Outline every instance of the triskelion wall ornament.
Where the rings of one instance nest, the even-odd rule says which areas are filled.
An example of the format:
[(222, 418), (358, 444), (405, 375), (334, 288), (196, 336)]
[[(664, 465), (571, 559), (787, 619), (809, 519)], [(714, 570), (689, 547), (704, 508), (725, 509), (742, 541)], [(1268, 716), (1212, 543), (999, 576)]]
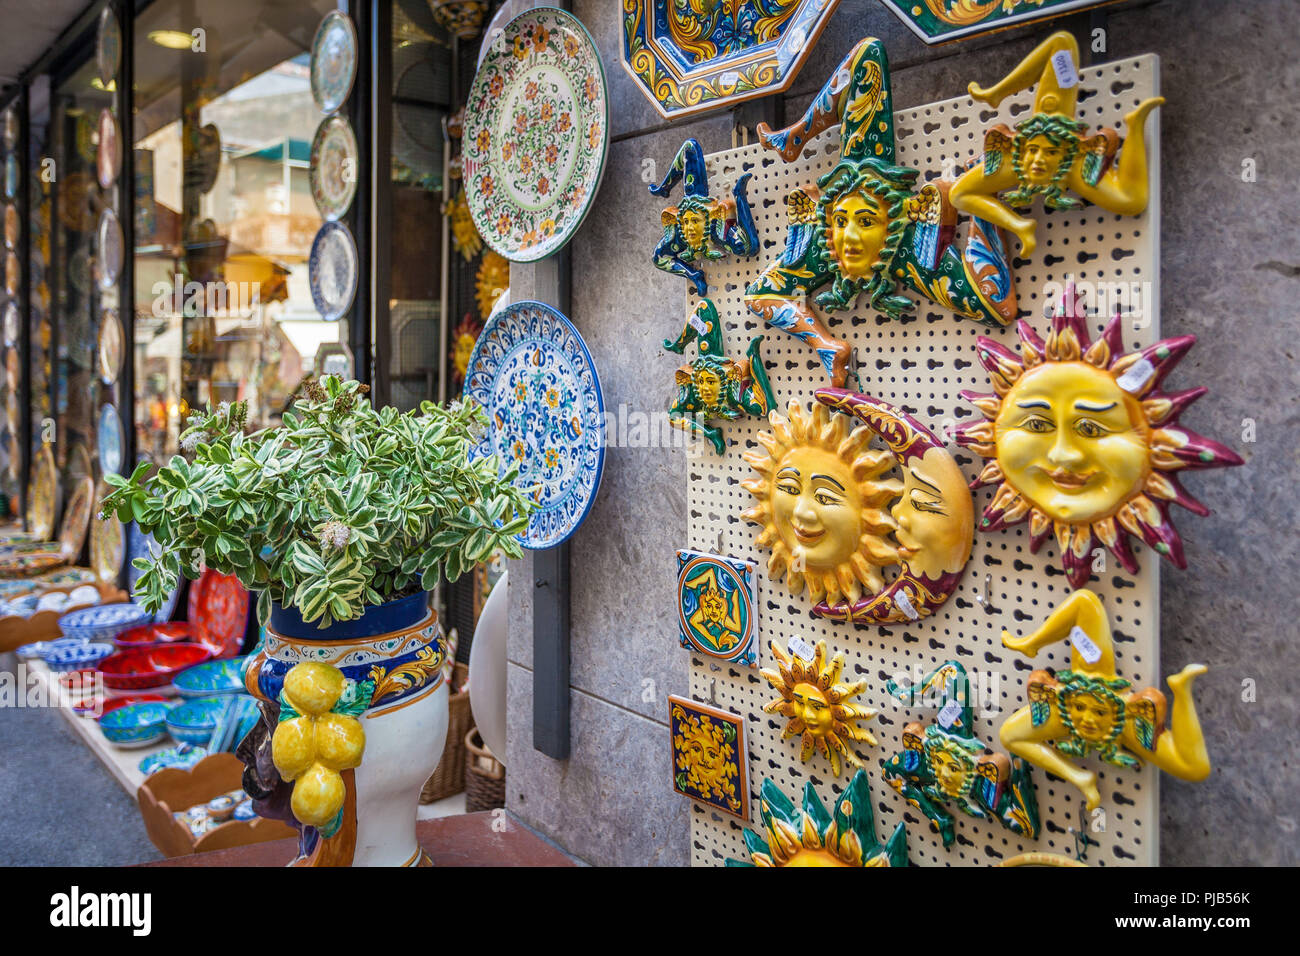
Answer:
[(903, 751), (888, 759), (881, 768), (885, 781), (930, 820), (932, 828), (939, 833), (945, 848), (955, 840), (954, 817), (944, 807), (951, 803), (967, 815), (982, 819), (994, 818), (1015, 833), (1036, 839), (1041, 829), (1032, 777), (1026, 761), (994, 752), (974, 735), (969, 683), (965, 669), (958, 661), (947, 661), (917, 684), (903, 690), (892, 678), (885, 684), (888, 692), (910, 706), (923, 703), (939, 708), (933, 722), (927, 725), (914, 721), (903, 726)]
[[(1010, 207), (1027, 207), (1040, 194), (1047, 209), (1072, 209), (1083, 205), (1068, 192), (1109, 211), (1128, 216), (1141, 215), (1148, 203), (1148, 171), (1144, 128), (1147, 115), (1165, 101), (1161, 96), (1146, 99), (1124, 117), (1128, 138), (1122, 141), (1116, 131), (1107, 127), (1088, 137), (1086, 122), (1075, 118), (1079, 86), (1077, 41), (1070, 32), (1059, 31), (1043, 42), (1003, 79), (987, 90), (972, 82), (968, 88), (972, 98), (996, 108), (1004, 98), (1038, 83), (1032, 113), (1012, 129), (1000, 123), (986, 132), (983, 163), (963, 174), (951, 189), (951, 199), (956, 208), (1013, 232), (1021, 240), (1021, 257), (1028, 258), (1036, 248), (1036, 221), (1015, 214)], [(1117, 151), (1121, 152), (1118, 164), (1111, 165)]]
[(877, 841), (868, 778), (866, 770), (858, 770), (843, 793), (835, 800), (833, 814), (827, 811), (811, 781), (805, 784), (801, 811), (797, 809), (774, 782), (764, 777), (760, 790), (760, 813), (766, 831), (763, 835), (747, 829), (743, 834), (750, 861), (727, 859), (726, 865), (732, 867), (899, 867), (908, 865), (905, 824), (900, 822), (884, 846)]
[(683, 198), (677, 205), (665, 209), (662, 215), (664, 233), (653, 253), (654, 264), (661, 270), (685, 277), (699, 296), (708, 296), (708, 286), (702, 270), (691, 265), (698, 260), (718, 260), (730, 253), (743, 256), (753, 256), (759, 248), (759, 242), (745, 188), (753, 174), (743, 174), (733, 187), (732, 198), (716, 201), (710, 197), (702, 147), (693, 137), (682, 145), (662, 183), (649, 185), (649, 191), (659, 198), (669, 197), (676, 182), (683, 181)]
[(979, 528), (993, 532), (1028, 519), (1034, 553), (1054, 533), (1070, 583), (1081, 588), (1090, 578), (1094, 549), (1103, 543), (1129, 573), (1138, 571), (1127, 536), (1136, 535), (1180, 568), (1187, 567), (1181, 540), (1168, 514), (1171, 501), (1203, 517), (1210, 511), (1182, 488), (1174, 472), (1243, 464), (1242, 459), (1222, 445), (1177, 424), (1182, 411), (1208, 391), (1204, 387), (1169, 394), (1158, 390), (1163, 379), (1197, 341), (1194, 334), (1162, 340), (1134, 353), (1123, 350), (1121, 317), (1117, 314), (1093, 343), (1073, 282), (1068, 282), (1045, 343), (1025, 320), (1018, 323), (1021, 357), (985, 336), (978, 339), (977, 355), (991, 377), (994, 393), (961, 392), (987, 419), (959, 427), (956, 440), (989, 460), (973, 485), (998, 485)]
[(757, 657), (754, 636), (756, 628), (757, 600), (754, 563), (691, 550), (678, 550), (677, 605), (681, 646), (712, 658), (751, 667), (757, 666)]
[(1058, 17), (1085, 7), (1095, 6), (1108, 0), (883, 0), (884, 4), (927, 44), (942, 43), (1014, 26), (1032, 21)]
[(698, 340), (698, 357), (680, 366), (674, 375), (678, 394), (668, 409), (671, 426), (701, 434), (710, 441), (718, 454), (725, 454), (726, 444), (720, 427), (708, 425), (708, 419), (717, 418), (732, 422), (744, 413), (758, 416), (767, 415), (775, 402), (759, 348), (764, 336), (758, 335), (751, 340), (744, 360), (737, 362), (723, 355), (721, 322), (714, 304), (706, 299), (700, 302), (676, 341), (664, 340), (664, 348), (681, 355), (692, 340)]
[(881, 437), (898, 462), (904, 478), (899, 498), (891, 509), (900, 571), (887, 588), (843, 604), (820, 603), (814, 611), (818, 616), (865, 625), (886, 625), (920, 620), (931, 615), (955, 590), (971, 554), (974, 531), (974, 505), (964, 476), (942, 442), (918, 421), (900, 409), (879, 400), (840, 389), (817, 389), (816, 398), (822, 405), (851, 414)]
[(842, 759), (856, 768), (863, 766), (854, 749), (854, 741), (862, 741), (873, 747), (877, 742), (873, 735), (856, 723), (876, 716), (878, 710), (847, 702), (865, 689), (867, 680), (841, 683), (844, 659), (841, 653), (828, 662), (825, 641), (819, 641), (814, 649), (798, 638), (791, 641), (792, 649), (788, 655), (773, 640), (769, 645), (777, 667), (761, 670), (761, 674), (781, 696), (763, 706), (764, 713), (778, 714), (789, 719), (782, 733), (782, 740), (797, 736), (801, 738), (800, 760), (806, 763), (816, 749), (829, 761), (832, 774), (839, 777)]
[(851, 309), (862, 293), (870, 307), (892, 318), (916, 307), (900, 290), (911, 289), (944, 308), (997, 328), (1010, 323), (1017, 313), (1014, 279), (1002, 237), (987, 223), (972, 217), (963, 252), (953, 245), (957, 215), (947, 200), (947, 183), (915, 187), (918, 171), (894, 165), (895, 144), (888, 61), (881, 42), (870, 36), (861, 41), (835, 71), (800, 121), (779, 133), (759, 124), (760, 141), (788, 162), (797, 158), (812, 137), (839, 122), (841, 141), (838, 164), (815, 183), (796, 187), (786, 198), (789, 227), (784, 249), (746, 289), (746, 304), (752, 312), (814, 348), (835, 387), (845, 387), (851, 370), (852, 346), (834, 336), (808, 302), (815, 291), (817, 305), (828, 311)]
[(622, 62), (639, 88), (665, 118), (674, 119), (786, 90), (790, 86), (840, 0), (731, 0), (723, 4), (712, 0), (623, 0)]
[(1191, 664), (1166, 680), (1173, 692), (1172, 727), (1165, 725), (1169, 707), (1163, 693), (1152, 687), (1134, 691), (1130, 682), (1117, 675), (1109, 620), (1097, 594), (1083, 588), (1069, 595), (1033, 633), (1017, 638), (1004, 630), (1002, 644), (1031, 658), (1042, 648), (1067, 639), (1071, 644), (1070, 669), (1061, 671), (1035, 670), (1026, 680), (1028, 704), (1011, 715), (1000, 727), (1000, 741), (1009, 751), (1076, 786), (1084, 795), (1089, 812), (1101, 804), (1096, 775), (1067, 758), (1081, 758), (1095, 752), (1103, 760), (1118, 767), (1137, 768), (1145, 759), (1170, 775), (1193, 782), (1207, 778), (1211, 767), (1192, 692), (1193, 681), (1208, 670), (1204, 664)]
[(675, 791), (747, 821), (749, 817), (748, 763), (743, 717), (670, 694), (670, 730), (673, 761), (673, 786)]
[(492, 44), (474, 78), (467, 102), (463, 155), (464, 186), (474, 223), (486, 244), (511, 261), (531, 263), (561, 250), (577, 230), (597, 194), (608, 153), (609, 113), (604, 70), (597, 48), (581, 22), (565, 11), (541, 7), (524, 13), (512, 20)]

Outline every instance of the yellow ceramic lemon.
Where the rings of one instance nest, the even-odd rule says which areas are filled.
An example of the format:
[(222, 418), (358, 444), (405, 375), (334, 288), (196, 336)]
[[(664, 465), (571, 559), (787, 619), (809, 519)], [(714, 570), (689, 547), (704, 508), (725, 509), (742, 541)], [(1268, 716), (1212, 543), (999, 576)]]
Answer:
[(315, 762), (295, 784), (291, 800), (291, 808), (296, 818), (304, 824), (324, 828), (335, 819), (343, 805), (345, 797), (345, 785), (339, 773)]
[(301, 713), (316, 716), (329, 712), (339, 699), (345, 686), (343, 673), (338, 668), (316, 662), (303, 662), (294, 666), (286, 676), (283, 687), (284, 692), (290, 704)]
[(312, 765), (316, 758), (316, 744), (310, 719), (298, 717), (280, 721), (272, 735), (272, 756), (274, 764), (283, 779), (291, 781), (299, 777)]
[(331, 713), (321, 716), (315, 723), (315, 750), (321, 763), (335, 770), (355, 768), (360, 764), (365, 746), (365, 733), (359, 720), (345, 715)]

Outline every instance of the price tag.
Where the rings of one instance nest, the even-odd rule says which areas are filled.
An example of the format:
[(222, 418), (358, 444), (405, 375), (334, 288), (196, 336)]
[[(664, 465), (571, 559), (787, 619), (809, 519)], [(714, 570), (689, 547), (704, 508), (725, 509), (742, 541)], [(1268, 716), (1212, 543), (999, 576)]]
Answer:
[(1155, 372), (1155, 368), (1150, 361), (1142, 357), (1126, 370), (1116, 381), (1120, 388), (1131, 394), (1137, 394), (1145, 385)]
[(955, 700), (951, 700), (938, 712), (937, 719), (940, 725), (945, 729), (949, 729), (958, 718), (961, 712), (961, 704)]
[(1055, 73), (1058, 86), (1063, 89), (1073, 88), (1079, 84), (1079, 79), (1072, 56), (1068, 50), (1060, 50), (1052, 56), (1051, 61)]
[(788, 651), (794, 656), (798, 657), (806, 663), (810, 663), (814, 660), (815, 654), (815, 647), (807, 641), (798, 636), (793, 636), (789, 639), (788, 646)]
[(909, 597), (905, 591), (900, 588), (894, 595), (894, 601), (896, 605), (910, 620), (915, 621), (919, 619), (919, 615), (912, 604)]
[(703, 336), (708, 334), (708, 324), (696, 313), (692, 313), (689, 317), (688, 322), (695, 330), (699, 335)]
[(1070, 633), (1070, 640), (1075, 649), (1088, 664), (1096, 664), (1101, 658), (1102, 652), (1098, 645), (1092, 640), (1082, 628), (1076, 625), (1072, 629)]

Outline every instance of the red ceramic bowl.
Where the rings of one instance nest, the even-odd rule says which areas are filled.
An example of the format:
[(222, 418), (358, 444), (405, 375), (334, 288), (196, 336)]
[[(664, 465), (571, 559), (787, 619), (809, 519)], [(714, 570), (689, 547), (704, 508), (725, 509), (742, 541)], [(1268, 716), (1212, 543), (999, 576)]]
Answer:
[[(99, 717), (125, 705), (144, 702), (167, 702), (173, 699), (158, 694), (140, 693), (130, 693), (115, 697), (105, 697), (99, 704)], [(88, 698), (72, 706), (75, 713), (86, 715), (92, 715), (96, 708), (96, 699)]]
[(120, 648), (126, 649), (157, 646), (190, 640), (192, 632), (191, 625), (186, 621), (166, 623), (142, 625), (128, 629), (114, 638), (114, 643)]
[(154, 647), (143, 647), (119, 651), (102, 660), (97, 668), (104, 676), (105, 686), (111, 690), (142, 690), (168, 685), (177, 673), (209, 659), (212, 652), (196, 644), (176, 643)]

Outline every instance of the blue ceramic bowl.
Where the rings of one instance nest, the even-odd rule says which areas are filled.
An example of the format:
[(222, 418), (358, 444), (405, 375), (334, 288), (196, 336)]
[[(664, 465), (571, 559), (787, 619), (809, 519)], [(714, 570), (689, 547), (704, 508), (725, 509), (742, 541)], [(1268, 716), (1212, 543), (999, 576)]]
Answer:
[(162, 739), (166, 733), (166, 723), (171, 705), (159, 702), (142, 702), (121, 707), (104, 714), (99, 720), (101, 731), (110, 742), (122, 747), (135, 747), (148, 745)]
[(181, 744), (180, 746), (163, 750), (145, 757), (139, 764), (139, 769), (142, 774), (148, 776), (160, 770), (168, 768), (190, 769), (198, 763), (209, 754), (204, 747), (197, 747), (187, 744)]
[[(41, 658), (43, 654), (51, 648), (55, 641), (41, 641), (18, 647), (15, 652), (20, 659), (34, 659)], [(65, 639), (58, 639), (81, 644), (87, 643), (85, 640), (67, 638)]]
[(89, 607), (67, 613), (58, 619), (58, 626), (65, 636), (90, 641), (111, 641), (125, 630), (151, 620), (152, 616), (141, 607), (131, 603), (116, 603)]
[(112, 644), (87, 642), (76, 639), (63, 639), (52, 642), (40, 652), (40, 656), (45, 662), (51, 671), (58, 672), (72, 671), (93, 666), (116, 650)]
[(171, 709), (166, 718), (166, 730), (179, 742), (203, 746), (207, 744), (213, 733), (218, 719), (224, 711), (229, 699), (222, 696), (214, 696), (187, 700)]
[(185, 698), (194, 698), (245, 693), (246, 691), (241, 674), (245, 657), (237, 657), (214, 660), (191, 667), (176, 675), (173, 684), (178, 694)]

